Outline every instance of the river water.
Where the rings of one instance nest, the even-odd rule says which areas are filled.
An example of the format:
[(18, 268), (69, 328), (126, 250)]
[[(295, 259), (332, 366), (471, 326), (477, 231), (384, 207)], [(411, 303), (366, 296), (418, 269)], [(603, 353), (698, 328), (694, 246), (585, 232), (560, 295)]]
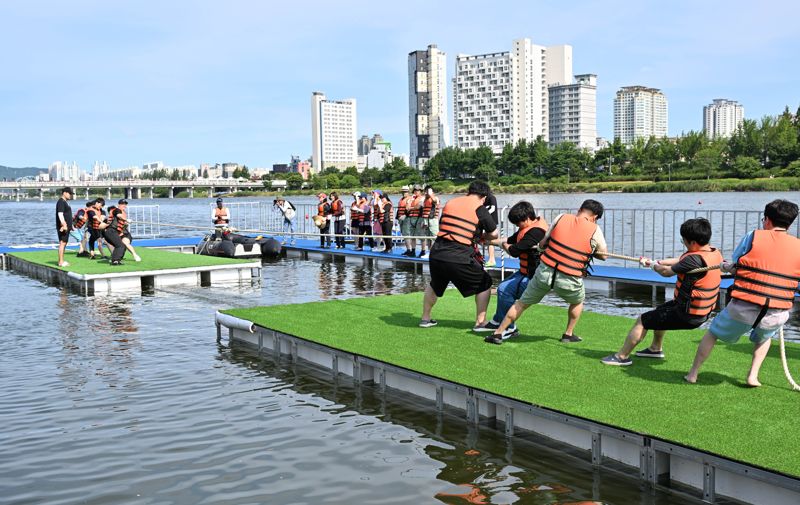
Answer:
[[(509, 440), (490, 427), (470, 427), (459, 413), (438, 415), (426, 403), (393, 392), (391, 406), (369, 388), (356, 392), (344, 378), (335, 383), (310, 367), (255, 357), (250, 353), (215, 343), (214, 309), (419, 291), (427, 280), (409, 268), (382, 268), (285, 258), (265, 265), (262, 286), (158, 290), (150, 296), (87, 298), (8, 272), (0, 272), (0, 326), (5, 344), (0, 363), (0, 503), (137, 503), (292, 503), (564, 503), (590, 500), (612, 504), (678, 504), (686, 500), (642, 488), (638, 481), (598, 470), (539, 440), (520, 438)], [(53, 202), (4, 202), (0, 204), (0, 239), (1, 244), (52, 241)], [(662, 202), (679, 207), (703, 199), (703, 205), (736, 205), (757, 210), (774, 195), (749, 195), (691, 195), (658, 195)], [(158, 200), (163, 221), (206, 223), (210, 200)], [(588, 310), (636, 315), (649, 305), (649, 294), (630, 292), (613, 299), (590, 292)], [(576, 206), (586, 195), (532, 195), (537, 206)], [(608, 207), (646, 205), (652, 195), (599, 195)], [(332, 322), (332, 327), (362, 327), (367, 331), (368, 321)], [(503, 195), (501, 205), (521, 198)]]

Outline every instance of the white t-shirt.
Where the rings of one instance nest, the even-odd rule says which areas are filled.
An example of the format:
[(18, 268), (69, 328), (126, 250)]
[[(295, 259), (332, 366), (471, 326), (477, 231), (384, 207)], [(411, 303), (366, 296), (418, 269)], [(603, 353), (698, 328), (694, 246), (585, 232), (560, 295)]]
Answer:
[(282, 203), (277, 204), (277, 206), (282, 213), (286, 219), (291, 220), (296, 216), (296, 211), (294, 210), (289, 202), (284, 200)]

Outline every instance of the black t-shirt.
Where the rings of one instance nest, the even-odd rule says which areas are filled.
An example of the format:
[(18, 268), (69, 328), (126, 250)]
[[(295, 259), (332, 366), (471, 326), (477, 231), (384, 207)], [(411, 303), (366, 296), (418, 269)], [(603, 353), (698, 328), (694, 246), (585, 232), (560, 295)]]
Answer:
[[(445, 261), (460, 264), (471, 264), (475, 249), (471, 246), (459, 243), (452, 240), (437, 237), (430, 251), (430, 258), (440, 261)], [(498, 227), (486, 207), (483, 206), (476, 209), (476, 214), (478, 218), (478, 228), (480, 234), (493, 232)]]
[(509, 255), (516, 258), (520, 256), (521, 253), (530, 252), (545, 236), (546, 232), (539, 228), (531, 228), (522, 238), (518, 243), (517, 240), (517, 232), (506, 239), (510, 246), (508, 250)]
[(68, 229), (71, 229), (72, 227), (73, 218), (71, 208), (67, 201), (62, 197), (57, 201), (56, 212), (56, 229), (60, 230), (61, 226), (61, 222), (58, 215), (60, 213), (62, 213)]
[(488, 211), (496, 226), (499, 222), (497, 203), (496, 197), (490, 192), (485, 201), (484, 206)]
[[(703, 277), (707, 273), (700, 273), (684, 277), (681, 288), (681, 293), (686, 293), (685, 297), (681, 296), (675, 300), (679, 315), (686, 321), (702, 323), (707, 318), (701, 317), (693, 317), (688, 314), (688, 304), (690, 295), (693, 287), (696, 282)], [(683, 274), (697, 268), (707, 267), (707, 265), (702, 256), (695, 254), (690, 254), (683, 258), (676, 264), (672, 266), (672, 270), (677, 274)]]

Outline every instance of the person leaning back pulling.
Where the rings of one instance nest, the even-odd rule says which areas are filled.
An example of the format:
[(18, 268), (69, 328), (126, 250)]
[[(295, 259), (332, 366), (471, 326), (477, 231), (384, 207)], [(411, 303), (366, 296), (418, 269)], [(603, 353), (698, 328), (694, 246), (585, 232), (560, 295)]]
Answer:
[(567, 328), (560, 340), (564, 343), (580, 342), (582, 339), (573, 333), (582, 312), (585, 293), (583, 278), (587, 275), (589, 266), (593, 257), (603, 260), (606, 258), (607, 247), (602, 231), (596, 223), (602, 216), (604, 209), (600, 202), (590, 199), (584, 201), (577, 214), (561, 214), (555, 218), (545, 237), (540, 244), (544, 250), (541, 254), (541, 261), (532, 279), (520, 297), (509, 310), (500, 326), (490, 338), (494, 340), (503, 340), (513, 335), (512, 325), (529, 306), (539, 303), (549, 291), (554, 290), (556, 294), (569, 304)]
[(760, 387), (759, 372), (770, 346), (770, 342), (789, 318), (800, 279), (800, 240), (786, 232), (798, 216), (798, 205), (789, 201), (778, 198), (765, 206), (762, 229), (753, 231), (744, 236), (734, 251), (731, 263), (723, 263), (722, 271), (734, 271), (734, 282), (728, 293), (732, 300), (713, 320), (698, 347), (693, 364), (685, 379), (689, 383), (697, 382), (700, 368), (710, 354), (718, 339), (730, 344), (737, 342), (743, 334), (748, 333), (753, 346), (752, 363), (745, 383), (751, 387)]
[(475, 246), (480, 239), (491, 240), (498, 238), (496, 225), (484, 206), (484, 202), (489, 192), (489, 185), (482, 181), (473, 181), (469, 186), (466, 196), (457, 197), (447, 202), (442, 211), (438, 235), (430, 251), (429, 264), (431, 280), (425, 290), (422, 316), (419, 326), (426, 328), (437, 325), (437, 321), (431, 318), (431, 311), (439, 297), (443, 296), (448, 284), (452, 282), (464, 298), (475, 295), (476, 309), (475, 326), (484, 326), (492, 283), (491, 276), (483, 269), (483, 261)]

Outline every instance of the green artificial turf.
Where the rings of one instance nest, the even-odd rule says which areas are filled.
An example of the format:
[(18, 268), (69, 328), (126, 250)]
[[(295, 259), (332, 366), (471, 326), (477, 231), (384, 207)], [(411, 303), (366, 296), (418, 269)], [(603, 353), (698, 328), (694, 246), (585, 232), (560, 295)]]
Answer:
[[(519, 321), (521, 336), (500, 346), (484, 343), (483, 337), (470, 332), (474, 319), (474, 303), (450, 291), (436, 304), (432, 316), (440, 322), (436, 328), (418, 328), (422, 302), (421, 293), (229, 310), (225, 312), (272, 329), (458, 383), (695, 448), (795, 476), (800, 476), (800, 438), (797, 424), (800, 411), (800, 394), (792, 391), (782, 372), (777, 343), (773, 346), (761, 372), (762, 388), (750, 389), (742, 386), (749, 366), (752, 346), (745, 336), (737, 345), (718, 344), (701, 372), (697, 385), (686, 384), (682, 379), (690, 366), (703, 330), (668, 332), (665, 342), (666, 360), (636, 359), (631, 367), (612, 367), (601, 364), (599, 359), (619, 349), (633, 321), (628, 318), (585, 312), (575, 332), (585, 339), (579, 344), (563, 344), (558, 341), (566, 322), (565, 307), (532, 306)], [(787, 349), (790, 367), (800, 377), (800, 346), (790, 345)]]
[(158, 249), (140, 247), (135, 249), (143, 261), (136, 263), (127, 251), (121, 266), (111, 266), (108, 259), (102, 260), (76, 257), (76, 251), (66, 250), (64, 258), (70, 265), (64, 268), (57, 267), (57, 251), (13, 252), (11, 255), (32, 263), (85, 275), (159, 270), (232, 264), (256, 261), (252, 259), (233, 259), (166, 251)]

